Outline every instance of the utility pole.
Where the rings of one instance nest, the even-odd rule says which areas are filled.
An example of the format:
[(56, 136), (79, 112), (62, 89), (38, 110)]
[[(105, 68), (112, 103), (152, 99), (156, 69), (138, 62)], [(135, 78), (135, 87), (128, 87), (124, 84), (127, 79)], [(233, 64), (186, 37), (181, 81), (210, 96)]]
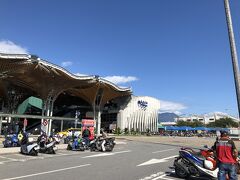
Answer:
[(225, 11), (226, 15), (227, 24), (228, 28), (228, 32), (230, 45), (231, 51), (232, 63), (234, 75), (235, 84), (237, 100), (238, 108), (238, 118), (239, 120), (240, 110), (240, 99), (239, 76), (238, 60), (236, 47), (235, 42), (234, 34), (233, 29), (231, 15), (229, 3), (229, 0), (224, 0)]

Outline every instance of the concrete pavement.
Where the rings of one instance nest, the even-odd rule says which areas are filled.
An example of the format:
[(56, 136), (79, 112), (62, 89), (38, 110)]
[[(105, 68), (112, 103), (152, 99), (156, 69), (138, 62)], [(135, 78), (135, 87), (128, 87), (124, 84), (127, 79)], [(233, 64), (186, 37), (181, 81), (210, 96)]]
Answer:
[[(147, 177), (153, 177), (156, 179), (163, 180), (165, 175), (167, 177), (172, 170), (168, 166), (172, 166), (174, 158), (177, 153), (177, 147), (163, 145), (152, 143), (146, 143), (134, 141), (129, 141), (121, 140), (117, 142), (124, 142), (127, 144), (120, 144), (115, 147), (113, 152), (105, 152), (107, 153), (84, 151), (84, 152), (61, 150), (55, 155), (44, 154), (40, 153), (39, 156), (34, 157), (17, 154), (2, 155), (0, 159), (0, 179), (11, 180), (9, 179), (44, 180), (64, 180), (69, 179), (94, 180), (104, 180), (108, 179), (113, 180), (151, 180)], [(157, 159), (162, 162), (157, 163), (155, 162), (149, 164), (148, 161), (153, 159)], [(176, 179), (173, 173), (169, 179)], [(145, 165), (138, 165), (145, 163)]]
[[(169, 136), (116, 136), (116, 139), (123, 139), (133, 141), (147, 142), (152, 143), (156, 143), (168, 145), (173, 145), (181, 147), (185, 147), (200, 148), (204, 146), (204, 145), (208, 145), (208, 147), (210, 147), (214, 144), (215, 140), (215, 138), (205, 137), (183, 137), (175, 136), (177, 137)], [(240, 141), (234, 141), (235, 144), (238, 150), (240, 150)]]
[[(204, 145), (208, 145), (210, 147), (215, 143), (215, 138), (194, 137), (181, 137), (175, 136), (177, 137), (167, 136), (115, 136), (116, 138), (116, 144), (118, 144), (122, 142), (122, 140), (134, 141), (147, 142), (152, 143), (156, 143), (168, 145), (172, 145), (180, 147), (185, 147), (200, 148), (204, 146)], [(0, 154), (3, 154), (16, 153), (20, 151), (20, 149), (19, 147), (16, 147), (12, 148), (0, 148)], [(65, 149), (67, 148), (67, 144), (57, 144), (58, 149)], [(234, 141), (236, 145), (237, 149), (239, 149), (240, 151), (240, 141)]]

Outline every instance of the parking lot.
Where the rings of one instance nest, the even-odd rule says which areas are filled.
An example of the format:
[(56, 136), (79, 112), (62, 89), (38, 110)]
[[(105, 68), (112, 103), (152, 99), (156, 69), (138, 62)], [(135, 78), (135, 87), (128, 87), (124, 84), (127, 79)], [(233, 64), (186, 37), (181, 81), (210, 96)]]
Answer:
[[(178, 151), (177, 147), (149, 143), (121, 140), (115, 147), (112, 152), (97, 152), (83, 151), (85, 152), (77, 151), (69, 151), (65, 149), (59, 149), (56, 154), (40, 154), (37, 156), (27, 156), (19, 153), (3, 154), (0, 155), (0, 180), (25, 179), (68, 179), (68, 178), (75, 179), (79, 178), (80, 173), (81, 175), (81, 179), (91, 179), (104, 180), (108, 179), (115, 180), (121, 179), (136, 180), (176, 179), (174, 172), (170, 167), (172, 166), (173, 160)], [(165, 159), (164, 161), (157, 163), (145, 163), (152, 159), (158, 159)], [(10, 167), (11, 171), (8, 171)]]
[[(116, 139), (117, 144), (112, 152), (105, 152), (75, 151), (70, 151), (66, 150), (66, 144), (62, 144), (58, 145), (59, 148), (56, 154), (45, 154), (39, 153), (38, 156), (27, 156), (19, 153), (19, 148), (17, 148), (11, 153), (4, 153), (0, 154), (0, 180), (25, 179), (59, 179), (78, 179), (81, 173), (81, 180), (88, 179), (104, 180), (108, 179), (115, 180), (120, 180), (124, 179), (133, 180), (177, 180), (173, 166), (174, 159), (178, 154), (179, 148), (183, 146), (193, 147), (195, 142), (199, 144), (196, 148), (198, 148), (207, 143), (210, 145), (214, 139), (209, 139), (169, 137), (142, 137), (122, 137)], [(4, 149), (12, 149), (10, 148), (0, 148), (0, 151)], [(11, 172), (8, 171), (10, 167)], [(186, 140), (189, 143), (185, 143)]]

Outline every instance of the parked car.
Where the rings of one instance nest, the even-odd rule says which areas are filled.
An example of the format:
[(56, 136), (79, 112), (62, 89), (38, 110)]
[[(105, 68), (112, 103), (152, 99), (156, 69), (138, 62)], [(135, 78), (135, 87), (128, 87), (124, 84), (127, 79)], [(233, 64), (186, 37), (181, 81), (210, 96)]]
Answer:
[(73, 134), (72, 133), (74, 132), (74, 136), (79, 136), (81, 133), (81, 128), (69, 128), (67, 129), (57, 133), (61, 138), (63, 137), (72, 136)]

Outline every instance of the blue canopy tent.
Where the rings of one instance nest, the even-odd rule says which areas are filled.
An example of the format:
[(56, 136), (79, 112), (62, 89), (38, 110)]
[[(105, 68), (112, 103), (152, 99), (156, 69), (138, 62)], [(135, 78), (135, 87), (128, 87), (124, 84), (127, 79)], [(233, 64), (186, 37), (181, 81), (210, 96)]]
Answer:
[(227, 128), (223, 128), (218, 127), (214, 128), (215, 130), (216, 131), (225, 131), (229, 132), (230, 130)]
[(194, 131), (195, 129), (196, 128), (190, 127), (188, 127), (188, 131)]
[(174, 126), (167, 126), (166, 125), (165, 130), (178, 130), (178, 127)]
[(192, 127), (186, 126), (180, 126), (179, 128), (178, 126), (179, 130), (186, 131), (191, 131), (192, 129)]
[(210, 131), (210, 128), (204, 127), (195, 127), (195, 130)]
[(191, 131), (196, 129), (188, 126), (167, 126), (166, 125), (165, 130), (180, 131)]

